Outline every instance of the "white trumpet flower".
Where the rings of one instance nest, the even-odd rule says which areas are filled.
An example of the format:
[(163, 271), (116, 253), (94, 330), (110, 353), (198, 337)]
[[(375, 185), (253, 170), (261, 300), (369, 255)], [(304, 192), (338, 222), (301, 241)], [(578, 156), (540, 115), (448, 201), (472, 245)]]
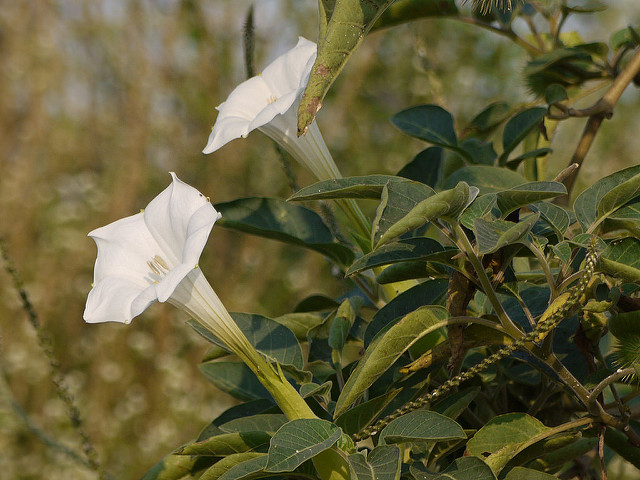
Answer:
[(306, 85), (317, 54), (317, 45), (301, 36), (295, 47), (277, 58), (259, 75), (251, 78), (237, 86), (223, 103), (217, 107), (219, 113), (203, 153), (212, 153), (233, 139), (247, 136), (251, 131), (258, 129), (277, 142), (320, 181), (342, 177), (325, 143), (315, 120), (303, 135), (297, 137), (297, 112), (302, 93)]
[(119, 220), (89, 233), (96, 243), (98, 251), (94, 272), (94, 284), (88, 296), (83, 319), (90, 324), (110, 321), (128, 323), (156, 301), (170, 303), (183, 310), (216, 336), (234, 353), (244, 361), (268, 390), (289, 419), (316, 417), (278, 368), (270, 364), (252, 345), (234, 321), (199, 268), (198, 262), (212, 228), (221, 215), (200, 192), (178, 179), (172, 172), (173, 182), (140, 213)]

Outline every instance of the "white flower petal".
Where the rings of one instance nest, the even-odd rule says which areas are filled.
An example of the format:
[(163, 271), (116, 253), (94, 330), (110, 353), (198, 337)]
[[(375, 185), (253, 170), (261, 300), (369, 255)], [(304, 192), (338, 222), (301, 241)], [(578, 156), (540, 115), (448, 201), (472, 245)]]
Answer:
[[(84, 317), (87, 322), (116, 321), (126, 323), (141, 313), (156, 300), (163, 302), (169, 300), (186, 276), (195, 269), (212, 227), (221, 216), (200, 192), (181, 181), (172, 173), (173, 183), (153, 200), (144, 212), (117, 221), (89, 233), (96, 243), (98, 251), (94, 273), (94, 286), (88, 297)], [(188, 300), (191, 295), (182, 288), (180, 296)]]
[(83, 317), (87, 323), (113, 322), (129, 323), (133, 318), (141, 313), (157, 299), (154, 285), (142, 287), (137, 283), (122, 277), (110, 276), (103, 279), (93, 287), (89, 293)]
[(94, 270), (94, 284), (98, 284), (103, 278), (114, 276), (124, 277), (141, 286), (147, 286), (150, 282), (149, 276), (151, 272), (147, 263), (156, 255), (162, 255), (163, 250), (148, 230), (144, 221), (143, 212), (135, 215), (121, 219), (91, 232), (88, 234), (96, 242), (98, 253)]
[(203, 217), (198, 221), (203, 225), (209, 226), (206, 235), (198, 235), (199, 245), (193, 246), (194, 239), (190, 241), (191, 249), (197, 248), (200, 254), (208, 237), (209, 232), (220, 215), (199, 191), (178, 179), (175, 174), (171, 173), (173, 180), (172, 184), (151, 201), (144, 211), (144, 221), (151, 234), (161, 247), (163, 252), (168, 256), (165, 260), (175, 265), (182, 263), (184, 249), (187, 239), (189, 223), (192, 217), (202, 207), (207, 207), (198, 213)]
[[(293, 109), (297, 110), (300, 95), (308, 79), (317, 51), (316, 44), (300, 37), (297, 46), (274, 60), (261, 74), (242, 83), (233, 90), (226, 101), (217, 107), (219, 114), (202, 153), (212, 153), (233, 139), (247, 136), (250, 132), (271, 122), (279, 115), (283, 115)], [(295, 129), (290, 129), (295, 136)]]
[(297, 45), (292, 49), (277, 58), (265, 68), (261, 75), (267, 85), (273, 94), (278, 98), (286, 94), (294, 91), (300, 93), (305, 86), (308, 80), (312, 66), (315, 61), (317, 53), (317, 44), (300, 36)]

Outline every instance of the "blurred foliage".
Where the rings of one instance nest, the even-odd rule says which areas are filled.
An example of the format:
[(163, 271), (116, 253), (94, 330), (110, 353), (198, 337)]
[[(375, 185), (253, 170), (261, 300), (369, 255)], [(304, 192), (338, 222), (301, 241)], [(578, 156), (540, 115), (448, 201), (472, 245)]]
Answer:
[[(0, 138), (2, 175), (0, 179), (0, 232), (46, 330), (50, 332), (64, 378), (80, 407), (86, 428), (107, 470), (116, 478), (137, 478), (176, 445), (194, 438), (202, 426), (233, 401), (204, 381), (196, 366), (207, 347), (170, 307), (158, 306), (137, 320), (135, 329), (113, 324), (86, 326), (81, 311), (90, 285), (95, 249), (86, 232), (140, 209), (168, 182), (167, 170), (175, 172), (219, 203), (248, 195), (288, 197), (287, 182), (279, 167), (278, 155), (267, 138), (255, 133), (249, 141), (232, 143), (210, 158), (201, 155), (217, 106), (244, 76), (242, 52), (242, 20), (250, 1), (147, 0), (11, 1), (0, 1)], [(466, 125), (489, 100), (516, 102), (528, 95), (520, 73), (526, 61), (518, 46), (477, 27), (444, 19), (430, 19), (372, 33), (328, 94), (318, 120), (343, 174), (394, 173), (423, 148), (421, 141), (407, 139), (389, 121), (393, 114), (410, 104), (439, 103)], [(0, 470), (6, 478), (66, 478), (95, 478), (95, 474), (65, 453), (67, 447), (79, 451), (79, 441), (54, 390), (46, 361), (8, 275), (2, 272), (0, 304)], [(215, 229), (201, 264), (228, 309), (279, 316), (309, 293), (338, 294), (348, 288), (318, 255), (227, 230)], [(314, 40), (317, 34), (316, 2), (288, 0), (256, 2), (256, 63), (258, 69), (301, 35)], [(618, 135), (640, 128), (637, 91), (624, 95), (616, 114), (602, 129), (591, 154), (608, 162), (586, 163), (581, 175), (582, 185), (635, 162), (640, 138)], [(614, 32), (640, 20), (638, 4), (630, 1), (611, 2), (597, 22), (575, 15), (566, 30), (578, 29), (586, 42), (605, 32)], [(564, 168), (581, 128), (566, 121), (556, 132), (553, 154), (547, 158), (552, 171)], [(311, 182), (309, 176), (297, 169), (302, 186)]]

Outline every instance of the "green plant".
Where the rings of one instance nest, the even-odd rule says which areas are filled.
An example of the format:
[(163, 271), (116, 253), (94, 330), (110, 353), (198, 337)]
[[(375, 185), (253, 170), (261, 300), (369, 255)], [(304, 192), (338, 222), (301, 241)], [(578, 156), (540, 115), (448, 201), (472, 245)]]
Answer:
[[(530, 58), (523, 74), (535, 100), (523, 105), (490, 104), (466, 125), (455, 129), (454, 115), (437, 105), (410, 106), (391, 119), (402, 132), (430, 144), (395, 175), (343, 177), (323, 149), (322, 158), (332, 174), (316, 174), (322, 181), (296, 191), (287, 201), (274, 198), (244, 198), (215, 206), (222, 214), (222, 226), (304, 247), (323, 254), (353, 287), (341, 299), (313, 296), (299, 303), (293, 312), (272, 320), (258, 315), (231, 314), (253, 346), (289, 378), (317, 418), (286, 418), (269, 393), (269, 387), (233, 356), (215, 331), (198, 330), (214, 344), (200, 368), (212, 383), (244, 402), (212, 421), (194, 442), (184, 445), (156, 465), (144, 478), (250, 479), (255, 478), (389, 479), (408, 478), (542, 479), (587, 474), (578, 470), (581, 457), (597, 452), (587, 469), (606, 468), (605, 447), (639, 468), (640, 433), (637, 380), (640, 361), (640, 302), (636, 294), (640, 280), (640, 166), (635, 165), (598, 180), (570, 202), (574, 181), (597, 132), (625, 90), (640, 74), (640, 39), (632, 26), (614, 34), (608, 43), (587, 43), (561, 30), (570, 14), (597, 14), (599, 5), (575, 5), (565, 1), (515, 3), (505, 12), (487, 1), (482, 12), (467, 16), (451, 1), (393, 1), (319, 0), (319, 48), (298, 106), (292, 97), (280, 115), (297, 107), (297, 133), (306, 135), (333, 81), (369, 31), (430, 16), (446, 16), (494, 31), (521, 46)], [(589, 118), (569, 166), (548, 181), (546, 159), (557, 122), (578, 117)], [(275, 128), (268, 121), (258, 125), (295, 157), (298, 149), (292, 129)], [(594, 79), (607, 90), (591, 108), (575, 108)], [(326, 220), (309, 207), (319, 200), (341, 207)], [(378, 202), (375, 218), (365, 219), (358, 205), (359, 199)], [(511, 27), (517, 18), (530, 27), (529, 37), (519, 36)], [(297, 161), (308, 167), (316, 154), (308, 153)], [(612, 335), (617, 345), (612, 356), (606, 354)], [(542, 20), (549, 26), (544, 33), (535, 25)], [(280, 99), (265, 99), (265, 110)]]

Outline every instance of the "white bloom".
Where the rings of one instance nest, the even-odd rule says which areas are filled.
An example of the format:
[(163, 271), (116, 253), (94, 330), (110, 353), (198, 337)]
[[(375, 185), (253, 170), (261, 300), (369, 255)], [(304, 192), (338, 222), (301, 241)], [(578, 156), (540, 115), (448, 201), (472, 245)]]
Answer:
[(88, 234), (96, 241), (98, 252), (94, 273), (94, 285), (88, 297), (84, 314), (85, 321), (92, 323), (111, 321), (127, 323), (156, 301), (171, 303), (184, 310), (221, 340), (230, 350), (241, 358), (270, 392), (284, 413), (291, 419), (316, 417), (302, 398), (284, 376), (279, 367), (275, 368), (255, 349), (235, 323), (200, 270), (197, 264), (213, 225), (221, 216), (201, 193), (178, 179), (172, 172), (173, 183), (152, 201), (143, 212), (117, 221)]
[(203, 153), (212, 153), (233, 139), (247, 136), (249, 132), (258, 129), (277, 142), (299, 162), (308, 169), (320, 180), (327, 180), (342, 177), (328, 150), (316, 123), (312, 123), (304, 135), (297, 137), (297, 112), (302, 92), (306, 85), (317, 54), (317, 47), (315, 43), (300, 37), (296, 46), (273, 61), (261, 74), (242, 83), (233, 90), (226, 101), (216, 108), (220, 111)]
[(213, 225), (222, 216), (200, 192), (178, 179), (172, 172), (173, 183), (151, 201), (143, 212), (114, 222), (104, 227), (92, 231), (89, 235), (97, 243), (98, 253), (94, 271), (94, 284), (88, 296), (84, 316), (85, 322), (92, 323), (112, 321), (128, 323), (156, 301), (163, 302), (167, 301), (182, 309), (210, 330), (236, 352), (238, 345), (245, 345), (246, 340), (198, 267), (198, 262)]

